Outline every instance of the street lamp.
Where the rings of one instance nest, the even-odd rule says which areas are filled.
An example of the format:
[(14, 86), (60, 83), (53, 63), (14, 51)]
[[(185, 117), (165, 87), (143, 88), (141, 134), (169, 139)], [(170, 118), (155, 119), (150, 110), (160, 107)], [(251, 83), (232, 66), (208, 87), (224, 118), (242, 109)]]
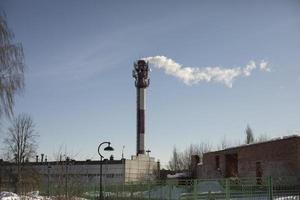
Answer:
[(47, 170), (47, 175), (48, 173), (47, 179), (47, 189), (48, 197), (50, 197), (50, 169), (52, 168), (50, 164), (50, 162), (49, 164), (46, 160)]
[(70, 199), (68, 197), (68, 167), (70, 160), (70, 158), (68, 157), (66, 157), (65, 166), (65, 171), (66, 169), (65, 174), (65, 190), (66, 194), (64, 195), (66, 195), (66, 199)]
[(150, 181), (150, 156), (151, 150), (148, 149), (146, 152), (147, 152), (148, 158), (148, 172), (147, 177), (148, 175), (147, 179), (148, 177), (148, 181)]
[(102, 161), (104, 157), (100, 152), (100, 148), (103, 144), (107, 144), (108, 146), (104, 148), (104, 151), (112, 151), (114, 150), (113, 147), (109, 146), (112, 144), (109, 142), (102, 142), (98, 147), (98, 153), (100, 157), (100, 176), (99, 191), (99, 199), (101, 200), (103, 199), (102, 188)]

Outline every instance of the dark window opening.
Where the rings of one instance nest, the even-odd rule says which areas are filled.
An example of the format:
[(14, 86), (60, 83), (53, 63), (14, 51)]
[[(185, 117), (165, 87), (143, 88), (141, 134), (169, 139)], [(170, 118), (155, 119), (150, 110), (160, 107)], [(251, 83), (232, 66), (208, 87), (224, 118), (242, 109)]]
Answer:
[(262, 184), (262, 180), (263, 172), (261, 164), (261, 162), (256, 162), (256, 174), (257, 184), (260, 185)]
[(216, 163), (215, 167), (216, 165), (216, 170), (219, 170), (220, 168), (220, 156), (216, 156), (215, 159), (215, 165)]
[(238, 177), (238, 155), (236, 154), (227, 154), (225, 157), (226, 172), (225, 177)]

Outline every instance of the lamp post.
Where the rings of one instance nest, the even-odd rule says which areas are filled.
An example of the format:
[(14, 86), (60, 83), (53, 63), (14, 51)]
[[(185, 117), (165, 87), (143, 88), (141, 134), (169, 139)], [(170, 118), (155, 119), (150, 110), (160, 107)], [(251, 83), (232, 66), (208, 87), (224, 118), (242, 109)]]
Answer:
[(147, 177), (149, 178), (147, 178), (149, 182), (150, 180), (150, 154), (151, 150), (148, 149), (146, 152), (147, 152), (148, 158), (148, 172)]
[(66, 169), (65, 174), (65, 191), (66, 199), (68, 199), (68, 167), (70, 159), (69, 157), (66, 157), (65, 166), (65, 171)]
[(107, 147), (104, 148), (104, 151), (112, 151), (114, 150), (113, 147), (109, 146), (112, 144), (109, 142), (103, 142), (99, 144), (98, 149), (98, 153), (100, 157), (100, 176), (99, 191), (99, 199), (101, 200), (103, 199), (102, 186), (102, 163), (104, 156), (100, 153), (100, 149), (103, 144), (107, 144)]
[(51, 167), (50, 163), (47, 162), (47, 175), (48, 173), (47, 180), (47, 189), (48, 197), (50, 197), (50, 171)]

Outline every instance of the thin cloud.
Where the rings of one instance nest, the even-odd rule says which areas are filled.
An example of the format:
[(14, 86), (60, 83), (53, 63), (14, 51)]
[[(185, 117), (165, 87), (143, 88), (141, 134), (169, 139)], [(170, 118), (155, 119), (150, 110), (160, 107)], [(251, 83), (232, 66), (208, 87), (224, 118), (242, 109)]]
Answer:
[(225, 68), (219, 66), (215, 67), (185, 67), (171, 59), (164, 56), (156, 56), (152, 57), (142, 58), (147, 61), (156, 68), (164, 70), (166, 74), (171, 75), (178, 78), (186, 84), (191, 85), (197, 84), (201, 82), (214, 82), (224, 84), (228, 87), (231, 88), (235, 79), (239, 77), (246, 77), (251, 76), (252, 72), (258, 68), (262, 71), (270, 72), (270, 69), (267, 62), (263, 60), (257, 65), (255, 61), (251, 60), (247, 65), (243, 67), (239, 67)]
[(268, 62), (263, 60), (262, 60), (260, 64), (260, 70), (270, 72), (271, 70), (268, 65)]

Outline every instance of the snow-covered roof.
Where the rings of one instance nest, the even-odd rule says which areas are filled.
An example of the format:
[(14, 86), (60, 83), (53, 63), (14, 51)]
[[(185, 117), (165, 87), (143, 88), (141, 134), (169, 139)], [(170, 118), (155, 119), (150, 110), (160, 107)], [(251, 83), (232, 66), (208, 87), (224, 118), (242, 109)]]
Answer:
[(282, 140), (291, 139), (300, 139), (300, 136), (298, 135), (288, 135), (290, 136), (285, 136), (273, 138), (269, 140), (265, 141), (255, 142), (249, 144), (245, 144), (229, 147), (222, 150), (215, 151), (209, 152), (207, 153), (211, 153), (224, 151), (231, 150), (235, 149), (240, 148), (251, 146), (262, 144), (269, 143)]
[(167, 177), (168, 178), (172, 179), (172, 178), (176, 179), (174, 178), (182, 178), (187, 176), (187, 174), (183, 172), (181, 173), (177, 173), (173, 175), (172, 174), (168, 174)]

